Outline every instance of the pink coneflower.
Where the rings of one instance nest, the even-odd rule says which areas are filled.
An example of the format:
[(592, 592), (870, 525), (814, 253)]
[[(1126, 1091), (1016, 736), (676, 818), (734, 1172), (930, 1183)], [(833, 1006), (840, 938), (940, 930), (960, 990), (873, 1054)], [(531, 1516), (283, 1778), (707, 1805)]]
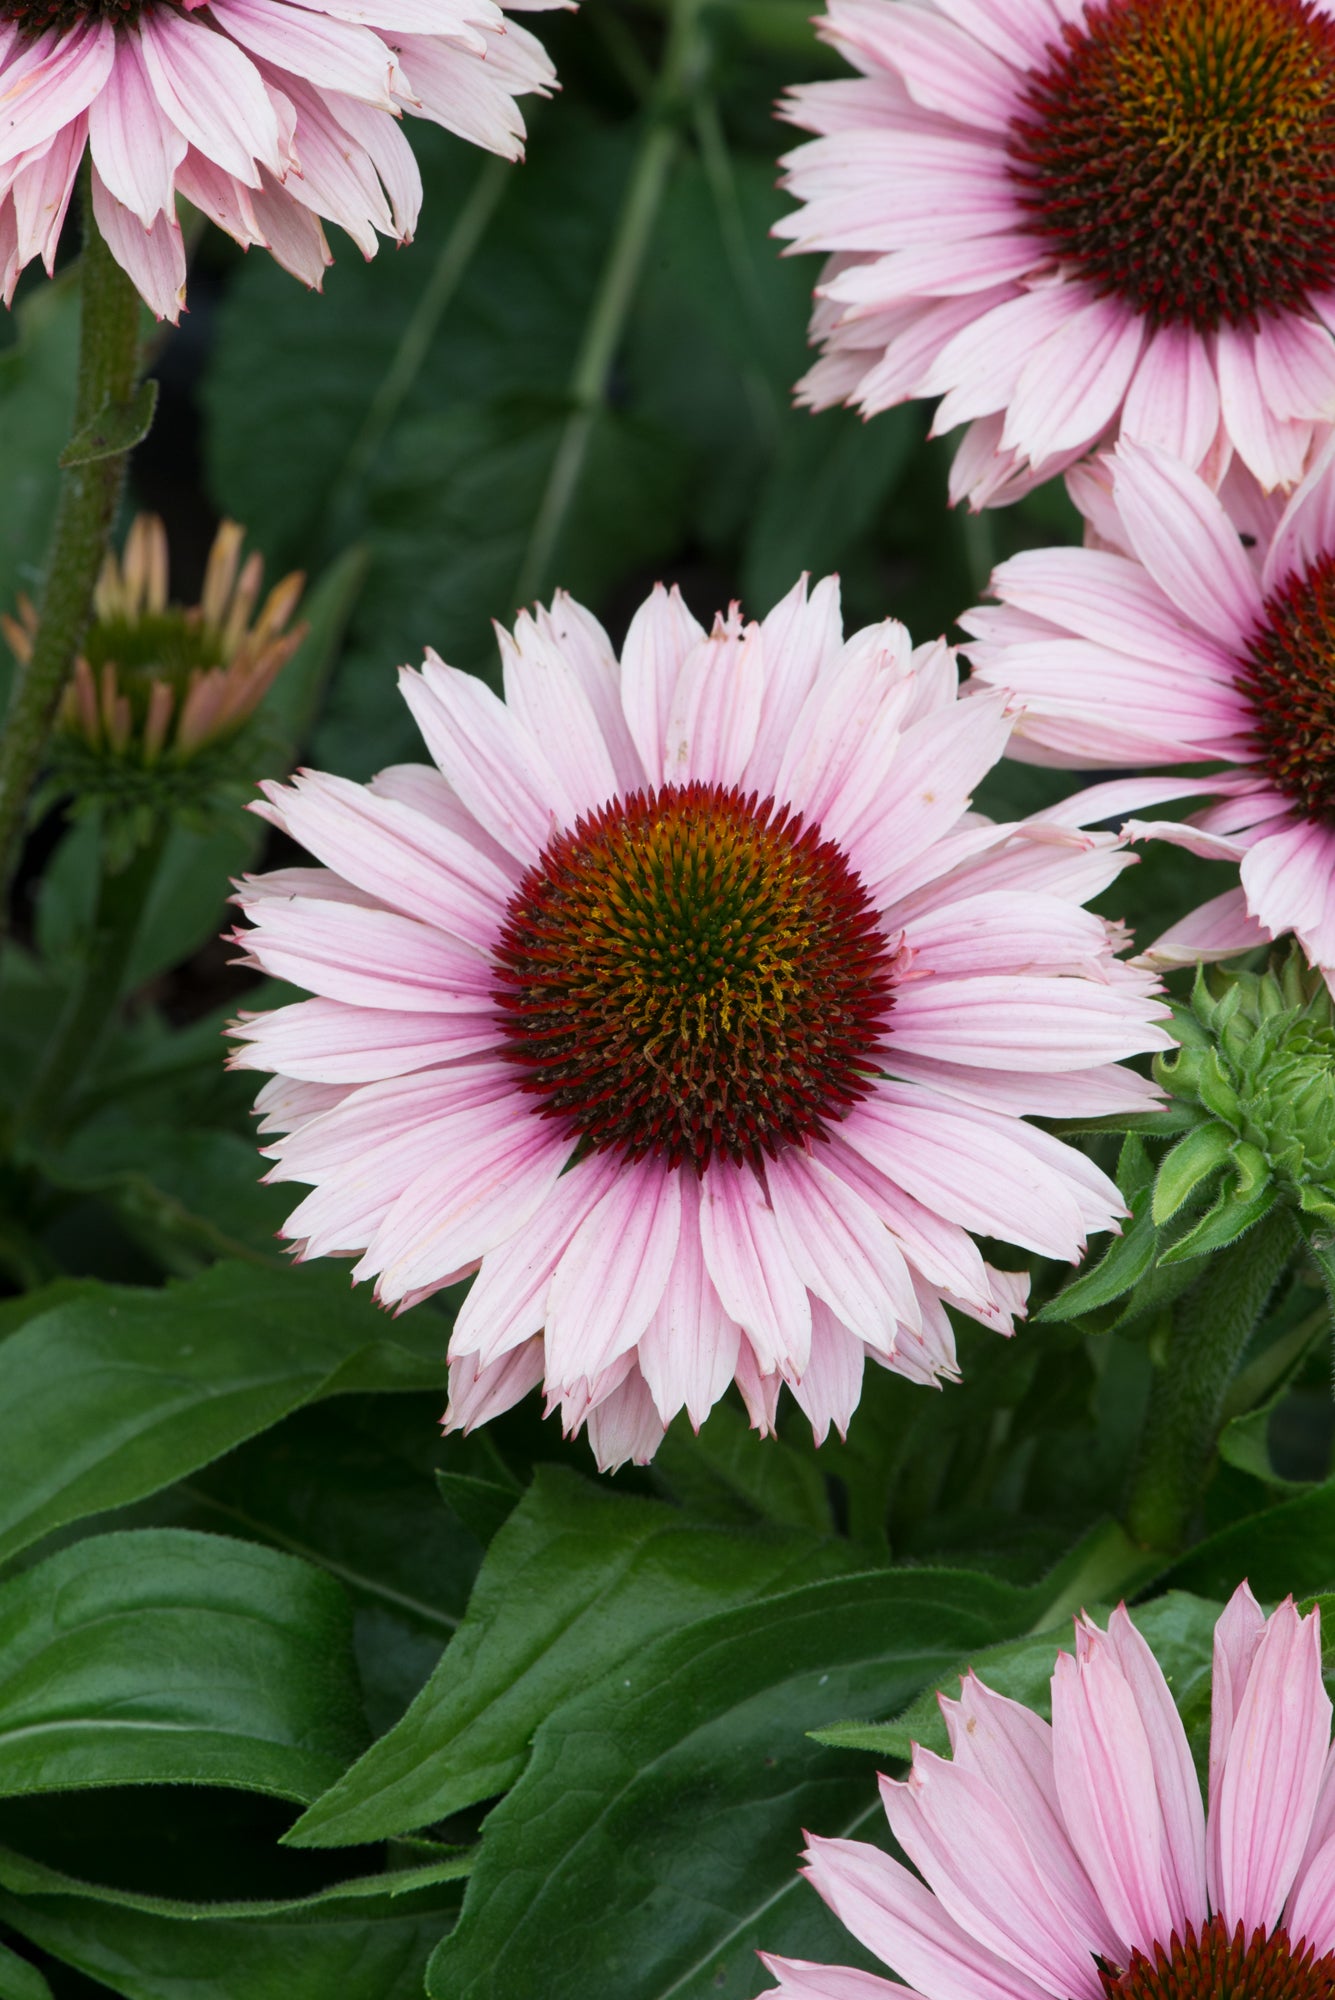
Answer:
[(1024, 707), (1010, 751), (1031, 761), (1082, 768), (1228, 761), (1235, 769), (1193, 779), (1149, 779), (1104, 789), (1110, 814), (1194, 795), (1213, 795), (1213, 803), (1186, 821), (1139, 824), (1132, 830), (1176, 842), (1203, 856), (1239, 862), (1242, 885), (1209, 902), (1159, 939), (1148, 956), (1161, 966), (1229, 956), (1292, 930), (1311, 961), (1335, 979), (1335, 691), (1330, 664), (1335, 646), (1335, 443), (1332, 438), (1283, 511), (1268, 524), (1253, 505), (1243, 532), (1203, 480), (1164, 455), (1125, 444), (1071, 487), (1093, 521), (1101, 547), (1026, 552), (1000, 565), (991, 582), (1002, 606), (974, 609), (960, 621), (974, 637), (966, 650), (979, 682), (1012, 690)]
[[(941, 1699), (953, 1755), (948, 1760), (916, 1748), (908, 1780), (880, 1782), (890, 1828), (917, 1875), (871, 1844), (842, 1839), (812, 1839), (805, 1873), (842, 1923), (922, 2000), (1275, 2000), (1328, 2000), (1335, 1991), (1335, 1757), (1331, 1751), (1331, 1705), (1322, 1684), (1319, 1612), (1300, 1618), (1290, 1598), (1267, 1621), (1244, 1582), (1215, 1626), (1207, 1815), (1185, 1730), (1160, 1667), (1123, 1606), (1102, 1631), (1086, 1618), (1076, 1621), (1076, 1655), (1060, 1654), (1052, 1681), (1052, 1724), (968, 1675), (958, 1701)], [(780, 1983), (764, 2000), (902, 2000), (907, 1987), (851, 1968), (761, 1956)]]
[(1335, 411), (1335, 7), (1330, 0), (831, 0), (820, 30), (862, 74), (793, 91), (783, 114), (820, 137), (787, 156), (788, 184), (804, 205), (777, 228), (800, 249), (831, 252), (812, 328), (826, 350), (798, 391), (814, 407), (851, 401), (869, 415), (914, 396), (942, 396), (935, 429), (969, 423), (952, 473), (952, 495), (979, 506), (1015, 498), (1104, 439), (1119, 434), (1166, 449), (1218, 479), (1235, 451), (1267, 489), (1297, 482), (1317, 423)]
[[(180, 0), (9, 0), (0, 10), (0, 286), (8, 305), (21, 270), (40, 253), (49, 273), (85, 146), (91, 150), (95, 221), (114, 255), (158, 317), (176, 321), (184, 299), (185, 257), (175, 209), (178, 192), (243, 245), (260, 245), (307, 284), (318, 286), (330, 258), (320, 218), (338, 223), (370, 258), (382, 233), (409, 240), (421, 202), (421, 178), (398, 121), (404, 111), (427, 118), (506, 158), (519, 156), (524, 128), (514, 99), (549, 87), (554, 72), (539, 42), (487, 0)], [(511, 10), (560, 4), (560, 0), (505, 0)]]
[(649, 1457), (678, 1409), (698, 1424), (734, 1377), (762, 1430), (786, 1382), (820, 1436), (849, 1422), (867, 1358), (926, 1383), (956, 1370), (946, 1302), (1008, 1332), (1027, 1281), (985, 1266), (970, 1230), (1068, 1260), (1122, 1211), (1117, 1192), (1087, 1159), (1023, 1118), (1145, 1104), (1148, 1086), (1118, 1059), (1166, 1044), (1151, 979), (1119, 963), (1111, 928), (1080, 908), (1126, 861), (1110, 836), (1080, 833), (1073, 813), (1007, 828), (968, 814), (969, 792), (999, 757), (1011, 726), (1003, 696), (959, 700), (954, 657), (940, 644), (917, 650), (892, 621), (843, 641), (836, 581), (796, 589), (758, 626), (733, 610), (708, 633), (661, 587), (634, 617), (620, 664), (591, 615), (564, 596), (502, 638), (506, 700), (432, 656), (401, 685), (438, 768), (398, 767), (363, 787), (315, 772), (267, 790), (266, 812), (330, 871), (288, 870), (243, 886), (248, 961), (318, 997), (239, 1023), (240, 1065), (279, 1073), (261, 1094), (278, 1178), (314, 1186), (286, 1224), (302, 1255), (350, 1254), (385, 1304), (401, 1307), (477, 1269), (451, 1338), (451, 1424), (472, 1426), (541, 1382), (571, 1431), (587, 1422), (601, 1463)]

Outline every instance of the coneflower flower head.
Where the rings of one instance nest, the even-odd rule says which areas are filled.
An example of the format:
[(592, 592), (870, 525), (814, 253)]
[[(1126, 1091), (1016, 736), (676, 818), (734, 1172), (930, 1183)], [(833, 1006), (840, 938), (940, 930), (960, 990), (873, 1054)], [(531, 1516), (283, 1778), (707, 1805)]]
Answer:
[(676, 594), (658, 588), (634, 618), (620, 659), (591, 615), (563, 595), (501, 636), (506, 700), (432, 655), (401, 684), (436, 766), (398, 766), (362, 787), (316, 771), (265, 789), (262, 812), (323, 862), (244, 882), (245, 959), (314, 997), (237, 1023), (236, 1065), (275, 1072), (259, 1096), (277, 1179), (308, 1184), (285, 1229), (301, 1255), (351, 1255), (383, 1303), (401, 1309), (475, 1271), (450, 1339), (450, 1425), (476, 1425), (540, 1384), (572, 1433), (587, 1424), (600, 1463), (649, 1458), (680, 1409), (697, 1425), (732, 1381), (765, 1432), (786, 1386), (821, 1437), (849, 1424), (868, 1361), (928, 1384), (958, 1372), (949, 1305), (1002, 1332), (1023, 1309), (1026, 1279), (986, 1265), (970, 1230), (1072, 1260), (1124, 1210), (1111, 1182), (1025, 1115), (1145, 1108), (1157, 1095), (1121, 1058), (1167, 1045), (1154, 976), (1120, 962), (1121, 933), (1082, 907), (1129, 859), (1114, 836), (1083, 831), (1079, 807), (999, 827), (969, 813), (970, 791), (999, 756), (1012, 724), (1004, 697), (960, 698), (955, 660), (942, 644), (916, 648), (893, 620), (845, 639), (834, 578), (808, 592), (804, 580), (758, 624), (733, 607), (704, 630)]
[[(186, 259), (176, 208), (178, 194), (244, 246), (266, 247), (286, 269), (316, 287), (331, 259), (322, 222), (335, 221), (370, 258), (382, 234), (410, 240), (422, 198), (421, 176), (402, 128), (403, 114), (424, 117), (506, 158), (521, 155), (524, 130), (516, 99), (552, 87), (553, 69), (539, 41), (493, 0), (383, 0), (383, 6), (304, 0), (7, 0), (0, 7), (0, 296), (10, 303), (20, 271), (39, 254), (50, 272), (81, 160), (90, 153), (93, 223), (156, 316), (176, 321), (185, 299)], [(515, 12), (561, 0), (509, 0)]]
[(935, 429), (966, 425), (952, 476), (952, 495), (982, 505), (1014, 499), (1103, 441), (1121, 436), (1169, 451), (1216, 483), (1237, 455), (1267, 490), (1296, 483), (1318, 427), (1335, 414), (1335, 18), (1326, 0), (831, 0), (818, 28), (860, 74), (794, 89), (782, 115), (818, 136), (787, 156), (788, 184), (802, 205), (776, 229), (799, 249), (828, 252), (811, 331), (825, 351), (798, 389), (815, 408), (847, 400), (871, 414), (914, 396), (941, 397)]
[[(252, 719), (306, 629), (292, 621), (305, 583), (301, 573), (290, 573), (261, 598), (264, 566), (258, 551), (243, 557), (244, 529), (230, 520), (221, 523), (210, 550), (199, 603), (187, 606), (170, 601), (167, 534), (160, 518), (141, 513), (131, 525), (121, 557), (109, 552), (96, 585), (93, 617), (61, 703), (53, 746), (54, 786), (142, 823), (144, 816), (185, 811), (197, 819), (219, 783), (235, 788), (249, 777), (250, 763), (235, 757), (235, 740)], [(20, 598), (18, 617), (0, 617), (0, 627), (17, 659), (28, 659), (38, 628), (37, 614), (30, 600)]]

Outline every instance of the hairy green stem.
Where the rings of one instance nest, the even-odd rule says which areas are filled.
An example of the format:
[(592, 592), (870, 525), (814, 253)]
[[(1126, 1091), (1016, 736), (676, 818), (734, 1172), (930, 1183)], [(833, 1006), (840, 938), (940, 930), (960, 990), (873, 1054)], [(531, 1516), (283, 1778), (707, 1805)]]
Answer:
[(1092, 1604), (1120, 1599), (1128, 1590), (1147, 1584), (1163, 1562), (1133, 1542), (1118, 1522), (1107, 1521), (1089, 1537), (1076, 1571), (1064, 1581), (1029, 1630), (1032, 1634), (1050, 1630)]
[(604, 408), (610, 376), (678, 148), (681, 105), (697, 89), (705, 60), (705, 45), (698, 29), (701, 0), (673, 0), (666, 52), (642, 139), (569, 383), (570, 413), (564, 423), (519, 572), (515, 596), (526, 604), (543, 589), (565, 520), (579, 486), (598, 418)]
[(1185, 1540), (1215, 1452), (1231, 1386), (1249, 1340), (1293, 1252), (1298, 1235), (1291, 1214), (1278, 1205), (1246, 1235), (1207, 1261), (1203, 1274), (1174, 1305), (1168, 1353), (1151, 1381), (1150, 1402), (1128, 1499), (1125, 1524), (1132, 1539), (1146, 1549), (1174, 1550)]
[(114, 873), (107, 868), (104, 849), (98, 884), (96, 905), (72, 989), (18, 1116), (19, 1141), (35, 1148), (60, 1137), (65, 1119), (80, 1084), (114, 1022), (125, 993), (132, 955), (141, 931), (147, 904), (157, 877), (170, 827), (162, 821), (124, 867)]
[[(4, 929), (8, 895), (21, 844), (28, 800), (38, 775), (60, 698), (89, 619), (93, 592), (119, 505), (129, 448), (113, 449), (70, 465), (63, 476), (39, 612), (40, 622), (29, 663), (17, 669), (0, 747), (0, 933)], [(81, 329), (73, 439), (78, 440), (104, 411), (129, 405), (135, 386), (139, 362), (139, 298), (132, 282), (113, 259), (93, 219), (87, 167), (83, 179), (84, 244), (81, 261)]]

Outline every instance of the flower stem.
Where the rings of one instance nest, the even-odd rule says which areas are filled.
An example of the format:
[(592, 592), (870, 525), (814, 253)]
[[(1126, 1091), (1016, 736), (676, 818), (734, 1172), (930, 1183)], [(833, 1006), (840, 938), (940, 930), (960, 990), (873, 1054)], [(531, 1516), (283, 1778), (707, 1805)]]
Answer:
[(1278, 1205), (1246, 1235), (1208, 1260), (1202, 1275), (1174, 1306), (1168, 1354), (1154, 1374), (1147, 1418), (1132, 1476), (1125, 1525), (1133, 1540), (1146, 1549), (1175, 1550), (1185, 1541), (1217, 1444), (1230, 1388), (1248, 1341), (1294, 1251), (1297, 1233), (1291, 1213)]
[(1030, 1628), (1031, 1634), (1049, 1631), (1093, 1603), (1110, 1601), (1148, 1582), (1162, 1565), (1162, 1558), (1151, 1555), (1131, 1541), (1124, 1528), (1117, 1522), (1105, 1521), (1090, 1535), (1081, 1552), (1075, 1573), (1068, 1575)]
[(604, 407), (611, 373), (680, 140), (681, 105), (698, 89), (706, 48), (697, 26), (702, 0), (673, 0), (666, 52), (642, 139), (569, 383), (570, 414), (566, 416), (520, 569), (515, 596), (527, 604), (544, 587), (565, 519), (580, 482), (597, 421)]
[[(89, 174), (86, 166), (82, 182), (84, 231), (81, 265), (81, 321), (76, 402), (71, 452), (67, 453), (31, 659), (16, 672), (0, 748), (0, 933), (23, 834), (27, 803), (39, 771), (60, 698), (89, 618), (93, 591), (119, 504), (129, 449), (138, 441), (131, 425), (122, 446), (109, 425), (110, 449), (87, 445), (88, 431), (104, 413), (120, 414), (131, 404), (139, 365), (139, 297), (132, 282), (112, 257), (92, 216)], [(84, 446), (69, 464), (76, 445)]]
[(61, 1136), (64, 1120), (78, 1087), (116, 1019), (148, 901), (157, 878), (170, 825), (161, 820), (121, 869), (108, 869), (104, 836), (99, 873), (96, 904), (72, 987), (63, 1012), (18, 1115), (17, 1130), (21, 1144), (38, 1149)]

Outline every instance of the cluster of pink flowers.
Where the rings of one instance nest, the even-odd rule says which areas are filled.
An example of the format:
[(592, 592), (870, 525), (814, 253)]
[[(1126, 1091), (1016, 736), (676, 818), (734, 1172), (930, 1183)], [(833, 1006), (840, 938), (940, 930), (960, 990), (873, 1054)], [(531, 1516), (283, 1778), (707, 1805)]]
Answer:
[[(697, 1427), (733, 1383), (762, 1434), (787, 1389), (820, 1439), (849, 1425), (868, 1362), (928, 1386), (957, 1374), (953, 1312), (1007, 1335), (1026, 1308), (1024, 1253), (1074, 1262), (1126, 1213), (1118, 1190), (1084, 1153), (1032, 1120), (1141, 1112), (1159, 1097), (1129, 1060), (1171, 1046), (1158, 973), (1292, 936), (1335, 985), (1335, 0), (830, 0), (820, 29), (858, 74), (794, 89), (782, 114), (811, 135), (784, 162), (796, 207), (776, 233), (824, 256), (802, 400), (878, 412), (911, 398), (937, 398), (936, 430), (961, 427), (951, 494), (978, 507), (1011, 502), (1061, 473), (1086, 525), (1084, 545), (1014, 555), (963, 619), (965, 661), (888, 621), (845, 637), (836, 579), (798, 585), (758, 622), (733, 605), (707, 628), (661, 586), (636, 612), (619, 653), (591, 613), (561, 593), (500, 636), (505, 698), (431, 654), (400, 685), (431, 757), (358, 784), (313, 770), (265, 787), (259, 811), (314, 858), (240, 884), (243, 960), (311, 996), (234, 1023), (234, 1066), (270, 1074), (257, 1099), (273, 1180), (305, 1188), (284, 1229), (299, 1257), (342, 1257), (397, 1312), (471, 1277), (450, 1338), (448, 1426), (473, 1427), (538, 1389), (605, 1468), (649, 1460), (679, 1412)], [(766, 1958), (783, 2000), (1207, 2000), (1220, 1993), (1322, 1998), (1335, 1990), (1335, 1764), (1316, 1613), (1262, 1612), (1244, 1584), (1217, 1626), (1207, 1801), (1165, 1675), (1123, 1608), (1057, 1660), (1050, 1723), (970, 1677), (944, 1709), (953, 1757), (917, 1752), (906, 1781), (882, 1781), (889, 1828), (915, 1870), (860, 1841), (813, 1839), (808, 1876), (844, 1924), (911, 1987), (846, 1967)], [(0, 0), (0, 291), (55, 249), (85, 153), (94, 225), (157, 315), (177, 318), (187, 275), (176, 197), (317, 286), (333, 220), (371, 257), (381, 234), (410, 238), (422, 190), (401, 114), (408, 111), (513, 159), (524, 134), (515, 99), (554, 82), (542, 45), (509, 15), (558, 0)], [(1238, 880), (1128, 961), (1122, 927), (1087, 909), (1148, 839), (1235, 865)], [(1074, 771), (1129, 770), (1028, 818), (995, 824), (973, 809), (974, 790), (1003, 755)], [(1127, 818), (1188, 801), (1186, 818)]]

